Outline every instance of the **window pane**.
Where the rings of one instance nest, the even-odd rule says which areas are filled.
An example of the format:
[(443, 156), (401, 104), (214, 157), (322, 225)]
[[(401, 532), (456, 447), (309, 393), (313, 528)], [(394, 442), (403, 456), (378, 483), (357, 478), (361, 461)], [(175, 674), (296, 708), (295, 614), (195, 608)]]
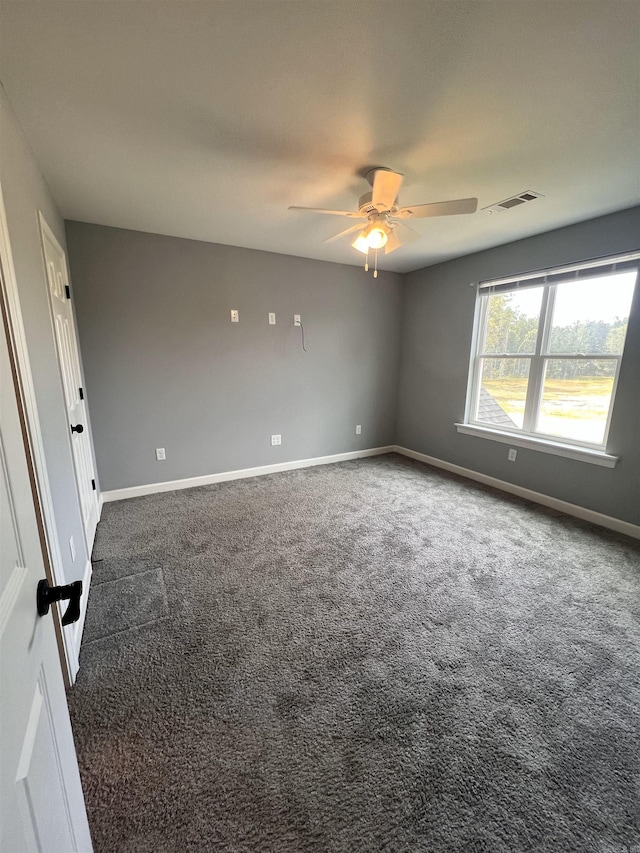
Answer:
[(546, 363), (545, 377), (536, 430), (546, 434), (594, 444), (603, 444), (617, 362), (611, 359), (549, 359)]
[(516, 291), (488, 296), (487, 316), (483, 349), (484, 353), (522, 353), (529, 354), (534, 352), (535, 348), (543, 291), (543, 287), (534, 287)]
[(589, 354), (622, 353), (635, 281), (637, 272), (631, 271), (584, 280), (570, 281), (557, 285), (548, 352), (562, 354), (576, 353)]
[(477, 421), (500, 428), (522, 428), (523, 424), (529, 372), (530, 359), (485, 358), (482, 362), (481, 373), (481, 385), (479, 390), (476, 414)]

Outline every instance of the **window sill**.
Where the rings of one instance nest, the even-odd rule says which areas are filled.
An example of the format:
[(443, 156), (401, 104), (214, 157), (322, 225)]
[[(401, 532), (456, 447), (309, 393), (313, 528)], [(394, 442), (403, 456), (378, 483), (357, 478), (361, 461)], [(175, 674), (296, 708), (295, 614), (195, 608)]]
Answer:
[(614, 468), (620, 457), (610, 455), (603, 451), (594, 450), (527, 436), (522, 436), (502, 431), (476, 425), (457, 423), (455, 425), (458, 432), (508, 444), (517, 447), (521, 447), (610, 468)]

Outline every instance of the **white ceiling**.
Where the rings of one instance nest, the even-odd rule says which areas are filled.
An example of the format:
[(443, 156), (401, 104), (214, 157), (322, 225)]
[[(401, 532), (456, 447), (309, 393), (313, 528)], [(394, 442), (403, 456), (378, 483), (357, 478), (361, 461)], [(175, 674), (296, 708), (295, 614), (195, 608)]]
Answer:
[(423, 238), (384, 259), (383, 268), (405, 271), (640, 203), (640, 5), (622, 0), (344, 0), (102, 1), (2, 0), (0, 76), (62, 212), (67, 218), (353, 264), (363, 260), (347, 241), (324, 246), (323, 240), (352, 223), (341, 218), (296, 214), (287, 210), (289, 204), (356, 209), (358, 196), (369, 188), (360, 174), (370, 166), (383, 165), (406, 174), (400, 197), (404, 205), (477, 195), (481, 208), (528, 189), (546, 196), (505, 213), (421, 220), (411, 224)]

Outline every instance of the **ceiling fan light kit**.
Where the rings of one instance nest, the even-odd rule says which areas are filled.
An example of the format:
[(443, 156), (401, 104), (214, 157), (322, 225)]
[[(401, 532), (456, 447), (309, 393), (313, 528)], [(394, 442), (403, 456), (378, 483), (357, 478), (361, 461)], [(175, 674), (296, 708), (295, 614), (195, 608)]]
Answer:
[(372, 249), (375, 253), (374, 277), (377, 277), (377, 259), (378, 249), (384, 249), (386, 255), (407, 243), (421, 236), (404, 224), (403, 220), (414, 218), (422, 218), (476, 213), (478, 201), (475, 197), (399, 208), (397, 195), (404, 176), (384, 166), (369, 170), (366, 177), (372, 186), (372, 191), (360, 196), (358, 212), (291, 206), (291, 210), (343, 216), (368, 221), (362, 228), (358, 223), (329, 238), (326, 242), (331, 242), (359, 231), (351, 245), (365, 255), (365, 271), (368, 271), (368, 252)]
[(369, 268), (369, 259), (368, 254), (370, 249), (374, 249), (374, 268), (373, 277), (377, 278), (378, 249), (382, 248), (387, 244), (390, 231), (390, 227), (384, 219), (384, 214), (373, 214), (370, 223), (365, 227), (352, 244), (353, 247), (365, 255), (365, 273)]

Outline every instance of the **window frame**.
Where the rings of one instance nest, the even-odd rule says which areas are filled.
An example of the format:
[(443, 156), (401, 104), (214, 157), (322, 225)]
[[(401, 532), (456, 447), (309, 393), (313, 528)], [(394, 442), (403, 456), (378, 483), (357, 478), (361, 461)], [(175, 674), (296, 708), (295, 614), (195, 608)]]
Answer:
[[(477, 290), (464, 422), (456, 425), (457, 431), (507, 442), (512, 438), (518, 446), (533, 446), (544, 451), (594, 461), (599, 457), (613, 462), (598, 462), (612, 468), (617, 458), (606, 453), (628, 328), (620, 353), (556, 353), (549, 349), (557, 287), (578, 277), (601, 276), (629, 270), (636, 272), (635, 289), (640, 279), (639, 261), (640, 252), (524, 274), (518, 277), (478, 283)], [(559, 360), (614, 361), (615, 367), (610, 400), (602, 443), (596, 443), (550, 434), (536, 429), (540, 414), (548, 361)], [(522, 287), (543, 287), (534, 352), (524, 354), (512, 353), (488, 353), (484, 351), (489, 303), (491, 294), (517, 292)], [(483, 364), (488, 359), (528, 360), (529, 369), (522, 428), (502, 425), (496, 426), (479, 420), (474, 416), (477, 411), (482, 381)]]

